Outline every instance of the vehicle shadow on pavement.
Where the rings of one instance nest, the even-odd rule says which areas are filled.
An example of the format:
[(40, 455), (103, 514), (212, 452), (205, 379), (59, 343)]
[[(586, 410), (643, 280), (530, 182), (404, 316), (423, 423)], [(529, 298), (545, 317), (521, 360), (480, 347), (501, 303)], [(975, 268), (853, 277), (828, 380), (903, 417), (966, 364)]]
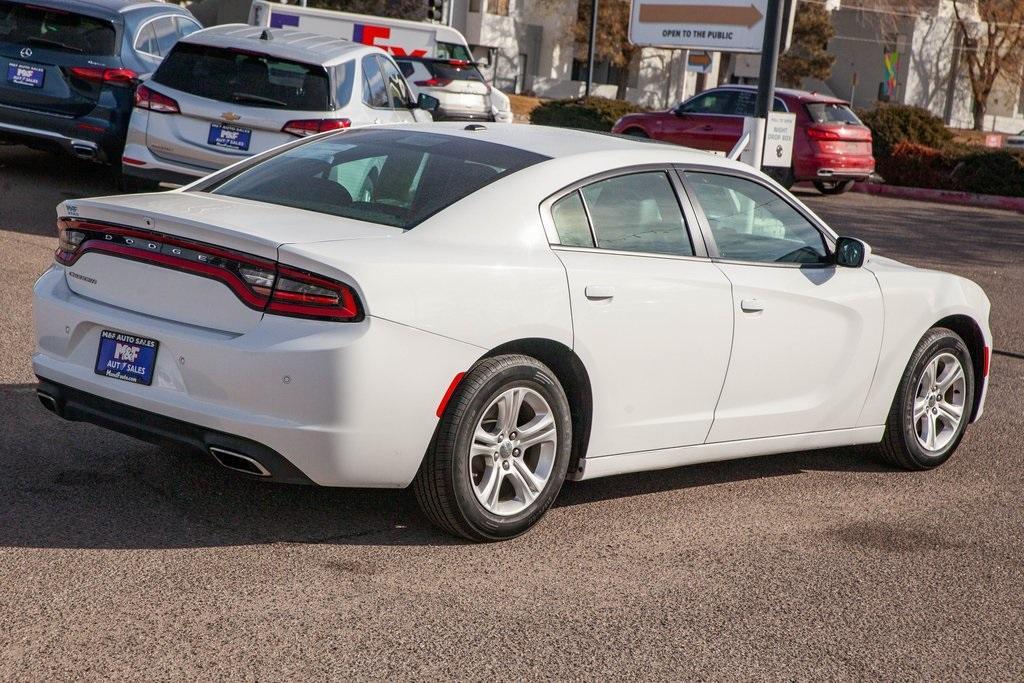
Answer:
[[(0, 456), (0, 547), (111, 549), (163, 549), (283, 543), (319, 543), (348, 545), (448, 545), (462, 542), (435, 530), (419, 511), (411, 491), (344, 489), (262, 483), (226, 471), (200, 455), (153, 446), (88, 424), (66, 422), (46, 411), (36, 400), (33, 384), (0, 386), (1, 419)], [(739, 480), (798, 474), (805, 470), (873, 471), (881, 467), (867, 458), (845, 449), (712, 464), (567, 484), (555, 505), (560, 507)]]
[(0, 208), (0, 230), (55, 237), (56, 205), (68, 199), (119, 194), (114, 172), (110, 167), (69, 157), (59, 156), (22, 147), (0, 145), (0, 197), (7, 199)]

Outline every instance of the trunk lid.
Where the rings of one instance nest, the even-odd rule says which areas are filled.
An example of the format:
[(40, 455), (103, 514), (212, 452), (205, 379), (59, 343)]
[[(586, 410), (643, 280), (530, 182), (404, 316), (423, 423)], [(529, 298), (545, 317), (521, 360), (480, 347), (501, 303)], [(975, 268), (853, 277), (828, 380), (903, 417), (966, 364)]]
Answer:
[[(58, 208), (58, 215), (102, 225), (121, 226), (146, 231), (153, 239), (135, 237), (134, 248), (167, 254), (176, 239), (239, 253), (254, 267), (273, 269), (281, 244), (395, 236), (404, 233), (401, 229), (242, 199), (195, 192), (168, 192), (151, 194), (65, 201)], [(253, 328), (262, 317), (262, 310), (246, 304), (229, 285), (216, 279), (98, 251), (86, 251), (66, 269), (68, 287), (78, 294), (132, 311), (174, 321), (239, 334)], [(104, 241), (104, 234), (96, 234), (95, 239)]]

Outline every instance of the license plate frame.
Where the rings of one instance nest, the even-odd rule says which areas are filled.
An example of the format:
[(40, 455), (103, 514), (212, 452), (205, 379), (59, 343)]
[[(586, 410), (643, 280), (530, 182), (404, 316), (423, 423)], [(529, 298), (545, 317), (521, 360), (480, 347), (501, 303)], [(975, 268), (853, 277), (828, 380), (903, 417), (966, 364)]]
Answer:
[(94, 368), (96, 374), (132, 383), (150, 386), (152, 382), (159, 345), (159, 341), (128, 333), (111, 330), (101, 330), (99, 338), (96, 362)]
[(210, 126), (208, 137), (208, 144), (214, 146), (241, 151), (248, 151), (251, 144), (252, 129), (225, 123), (214, 122)]
[(46, 68), (15, 62), (8, 62), (7, 77), (7, 81), (12, 84), (25, 87), (42, 88), (45, 82)]

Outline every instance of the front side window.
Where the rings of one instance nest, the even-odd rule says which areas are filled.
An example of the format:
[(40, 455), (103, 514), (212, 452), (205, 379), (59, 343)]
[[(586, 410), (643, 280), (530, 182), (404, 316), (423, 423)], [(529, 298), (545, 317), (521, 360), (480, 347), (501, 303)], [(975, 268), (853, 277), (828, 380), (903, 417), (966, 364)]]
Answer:
[(597, 182), (582, 188), (581, 194), (588, 210), (598, 248), (615, 250), (692, 256), (694, 252), (687, 233), (685, 223), (677, 198), (666, 173), (657, 171), (624, 175)]
[(546, 159), (543, 155), (497, 144), (433, 133), (398, 130), (363, 129), (348, 131), (299, 145), (242, 170), (203, 189), (217, 194), (247, 199), (408, 229), (492, 182)]
[(707, 114), (727, 114), (732, 113), (733, 92), (729, 91), (713, 91), (699, 96), (680, 106), (680, 110), (684, 113)]
[(830, 262), (825, 240), (819, 230), (791, 205), (773, 191), (758, 183), (738, 177), (705, 173), (687, 172), (686, 176), (706, 217), (720, 257), (724, 259), (770, 263), (823, 264)]
[(407, 109), (412, 107), (412, 98), (409, 92), (404, 78), (394, 64), (388, 59), (384, 57), (379, 58), (381, 71), (385, 81), (387, 93), (391, 106), (396, 109)]
[(330, 109), (330, 85), (327, 70), (323, 66), (310, 65), (251, 52), (243, 52), (217, 47), (178, 42), (154, 73), (153, 81), (184, 92), (218, 101), (244, 104), (248, 106), (311, 111), (326, 111)]

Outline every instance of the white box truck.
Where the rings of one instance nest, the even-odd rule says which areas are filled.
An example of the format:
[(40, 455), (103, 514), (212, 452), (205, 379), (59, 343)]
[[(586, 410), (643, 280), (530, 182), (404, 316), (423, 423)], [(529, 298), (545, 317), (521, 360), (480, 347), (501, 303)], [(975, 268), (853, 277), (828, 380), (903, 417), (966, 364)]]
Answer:
[[(249, 25), (277, 28), (293, 28), (379, 47), (398, 57), (420, 57), (473, 62), (473, 57), (465, 37), (455, 29), (444, 25), (304, 7), (296, 5), (286, 5), (266, 0), (255, 0), (250, 8)], [(509, 98), (491, 85), (490, 92), (494, 118), (500, 122), (512, 122), (512, 116)]]

